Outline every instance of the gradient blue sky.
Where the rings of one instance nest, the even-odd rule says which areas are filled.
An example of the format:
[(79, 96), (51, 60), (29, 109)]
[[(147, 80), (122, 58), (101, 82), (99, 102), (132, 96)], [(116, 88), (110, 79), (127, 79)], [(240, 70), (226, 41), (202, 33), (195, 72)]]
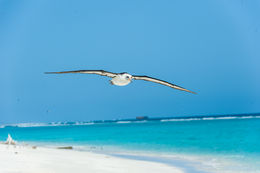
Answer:
[[(185, 0), (133, 0), (129, 1), (113, 0), (97, 0), (93, 1), (81, 0), (76, 1), (46, 0), (28, 0), (24, 1), (8, 0), (0, 0), (0, 95), (0, 123), (35, 122), (68, 121), (82, 121), (103, 119), (133, 118), (140, 116), (161, 117), (187, 115), (226, 114), (255, 112), (260, 112), (260, 10), (260, 2), (256, 0), (219, 0), (211, 1), (203, 0), (199, 1)], [(50, 71), (77, 70), (78, 69), (102, 69), (114, 72), (128, 72), (132, 74), (147, 75), (163, 79), (197, 92), (197, 95), (175, 90), (158, 84), (141, 81), (135, 81), (130, 85), (124, 87), (110, 86), (107, 78), (94, 75), (73, 74), (59, 75), (47, 75), (43, 72)]]

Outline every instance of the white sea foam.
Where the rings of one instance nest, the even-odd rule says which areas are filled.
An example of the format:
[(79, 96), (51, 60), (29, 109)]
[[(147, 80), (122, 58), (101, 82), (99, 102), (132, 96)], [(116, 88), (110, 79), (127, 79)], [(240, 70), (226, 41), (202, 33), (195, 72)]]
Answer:
[(260, 116), (243, 116), (239, 118), (244, 119), (256, 118), (260, 118)]
[(132, 123), (146, 123), (147, 121), (148, 120), (144, 120), (140, 121), (135, 121)]
[(186, 119), (165, 119), (161, 120), (161, 122), (165, 122), (178, 121), (190, 121), (203, 120), (200, 118), (188, 118)]
[(208, 117), (192, 118), (179, 118), (165, 119), (159, 120), (162, 122), (178, 121), (195, 121), (210, 120), (222, 120), (237, 119), (247, 119), (260, 118), (260, 116), (227, 116), (225, 117)]
[(204, 117), (206, 118), (202, 118), (202, 120), (217, 120), (230, 119), (236, 119), (240, 117)]
[(48, 124), (46, 123), (21, 123), (17, 124), (9, 124), (5, 126), (18, 127), (37, 127), (44, 126), (48, 126)]
[(96, 123), (93, 122), (53, 122), (49, 123), (23, 123), (11, 124), (1, 125), (0, 128), (11, 127), (18, 127), (22, 128), (29, 127), (43, 127), (60, 126), (71, 126), (88, 125), (92, 125)]
[(80, 126), (87, 125), (94, 125), (96, 123), (92, 122), (75, 122), (74, 126), (75, 125), (78, 126), (82, 125)]
[(122, 124), (127, 123), (131, 123), (131, 121), (117, 121), (116, 123)]
[(201, 119), (206, 120), (221, 120), (236, 119), (249, 119), (256, 118), (260, 118), (260, 116), (236, 116), (238, 117), (234, 116), (229, 116), (225, 117), (207, 117), (209, 118), (206, 117)]

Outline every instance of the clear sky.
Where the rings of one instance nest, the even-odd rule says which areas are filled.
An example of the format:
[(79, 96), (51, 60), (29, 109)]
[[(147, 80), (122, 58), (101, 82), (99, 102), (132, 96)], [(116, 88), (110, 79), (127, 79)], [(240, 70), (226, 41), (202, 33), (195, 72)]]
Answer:
[[(199, 1), (187, 0), (133, 0), (129, 1), (115, 0), (97, 0), (93, 1), (83, 0), (36, 0), (17, 1), (13, 0), (0, 0), (0, 123), (35, 122), (70, 121), (81, 121), (107, 119), (132, 118), (139, 116), (160, 117), (190, 115), (225, 114), (256, 112), (260, 112), (260, 2), (256, 0), (215, 0), (211, 1), (203, 0)], [(75, 74), (53, 75), (47, 75), (43, 72), (52, 71), (76, 70), (80, 69), (102, 69), (114, 72), (127, 72), (138, 75), (147, 75), (166, 80), (199, 93), (195, 95), (157, 84), (143, 81), (135, 81), (128, 86), (122, 87), (113, 86), (109, 84), (109, 78), (93, 75)]]

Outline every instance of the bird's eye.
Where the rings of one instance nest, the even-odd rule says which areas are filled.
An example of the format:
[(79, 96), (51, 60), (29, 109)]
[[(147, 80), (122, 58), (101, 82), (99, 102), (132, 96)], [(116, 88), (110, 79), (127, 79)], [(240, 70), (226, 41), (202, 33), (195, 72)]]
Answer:
[(129, 78), (129, 76), (126, 76), (126, 78)]

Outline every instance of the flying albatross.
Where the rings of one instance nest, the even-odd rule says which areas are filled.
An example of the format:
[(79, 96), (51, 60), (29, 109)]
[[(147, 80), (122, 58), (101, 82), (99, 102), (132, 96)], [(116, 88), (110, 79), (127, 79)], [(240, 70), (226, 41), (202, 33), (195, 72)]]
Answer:
[(56, 74), (73, 73), (92, 74), (98, 74), (96, 75), (106, 76), (112, 78), (109, 82), (113, 85), (122, 86), (128, 85), (133, 79), (138, 80), (142, 80), (149, 81), (161, 84), (176, 89), (196, 94), (195, 92), (191, 91), (179, 86), (165, 81), (147, 76), (145, 76), (131, 75), (125, 72), (121, 73), (114, 73), (102, 70), (79, 70), (75, 71), (71, 71), (53, 72), (44, 72), (47, 74)]

